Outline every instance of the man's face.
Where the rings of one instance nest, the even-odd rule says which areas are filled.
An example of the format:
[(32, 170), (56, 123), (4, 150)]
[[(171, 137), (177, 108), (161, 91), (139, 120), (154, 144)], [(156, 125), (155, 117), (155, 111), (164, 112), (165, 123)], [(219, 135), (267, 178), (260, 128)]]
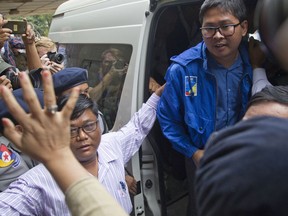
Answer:
[(83, 83), (83, 84), (78, 85), (65, 91), (63, 91), (61, 95), (66, 95), (71, 93), (74, 88), (80, 88), (80, 94), (83, 94), (87, 96), (88, 98), (89, 96), (89, 87), (87, 83)]
[(107, 73), (110, 69), (112, 64), (117, 60), (115, 56), (113, 56), (113, 54), (109, 52), (104, 56), (104, 59), (102, 61), (102, 69), (104, 73)]
[[(82, 128), (78, 128), (78, 135), (74, 137), (71, 137), (71, 141), (70, 146), (73, 153), (77, 159), (80, 163), (86, 163), (92, 161), (96, 159), (96, 153), (101, 140), (101, 133), (100, 129), (99, 124), (97, 121), (97, 126), (95, 130), (88, 133), (89, 132), (84, 132)], [(81, 127), (93, 124), (98, 119), (90, 109), (87, 109), (80, 117), (76, 119), (71, 121), (71, 129), (74, 128)]]
[[(242, 39), (242, 37), (246, 35), (248, 26), (247, 21), (243, 21), (241, 24), (235, 27), (235, 31), (233, 35), (226, 37), (222, 35), (218, 30), (213, 37), (209, 38), (203, 37), (205, 43), (209, 51), (214, 58), (221, 64), (225, 65), (227, 62), (232, 64), (237, 56), (238, 52), (238, 47)], [(212, 8), (206, 12), (203, 19), (202, 27), (219, 27), (225, 25), (234, 24), (238, 24), (240, 21), (235, 17), (231, 14), (227, 12), (223, 12), (220, 8)]]

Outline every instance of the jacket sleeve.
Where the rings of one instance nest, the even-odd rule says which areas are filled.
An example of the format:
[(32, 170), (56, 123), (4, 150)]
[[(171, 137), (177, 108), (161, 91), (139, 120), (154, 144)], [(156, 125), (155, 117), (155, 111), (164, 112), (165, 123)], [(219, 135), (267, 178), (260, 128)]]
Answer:
[(163, 93), (158, 104), (157, 111), (157, 117), (161, 127), (163, 134), (168, 138), (172, 145), (174, 149), (186, 156), (190, 158), (198, 149), (198, 148), (194, 146), (192, 141), (187, 131), (184, 119), (184, 112), (185, 114), (184, 105), (185, 89), (184, 80), (185, 72), (181, 66), (177, 64), (172, 64), (168, 69), (165, 77), (166, 81), (166, 85)]

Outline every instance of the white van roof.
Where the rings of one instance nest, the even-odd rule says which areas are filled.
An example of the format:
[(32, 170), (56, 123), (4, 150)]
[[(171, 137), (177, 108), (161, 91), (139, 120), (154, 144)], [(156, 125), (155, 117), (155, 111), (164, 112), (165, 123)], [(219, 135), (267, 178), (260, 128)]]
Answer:
[(93, 6), (97, 5), (97, 8), (101, 7), (101, 3), (103, 6), (103, 8), (116, 6), (118, 5), (129, 4), (133, 4), (137, 2), (147, 2), (150, 0), (69, 0), (60, 5), (55, 12), (54, 17), (56, 14), (56, 16), (60, 14), (78, 9), (89, 7), (93, 7)]

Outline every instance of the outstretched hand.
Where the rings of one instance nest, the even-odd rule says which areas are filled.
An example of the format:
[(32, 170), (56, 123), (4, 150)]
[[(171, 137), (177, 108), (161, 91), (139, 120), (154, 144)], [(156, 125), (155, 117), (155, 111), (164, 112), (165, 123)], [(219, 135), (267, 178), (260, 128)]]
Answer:
[(3, 118), (2, 120), (4, 127), (4, 135), (22, 151), (37, 160), (44, 163), (49, 163), (49, 161), (57, 159), (57, 157), (63, 156), (63, 152), (67, 151), (70, 155), (70, 116), (76, 103), (79, 94), (79, 90), (74, 90), (62, 111), (53, 113), (49, 112), (48, 107), (52, 107), (56, 105), (56, 99), (53, 86), (52, 76), (48, 70), (44, 70), (42, 73), (43, 86), (44, 92), (44, 101), (45, 107), (42, 109), (31, 83), (27, 74), (23, 72), (19, 74), (19, 78), (23, 91), (23, 96), (30, 110), (30, 114), (26, 114), (26, 113), (17, 102), (12, 93), (6, 86), (0, 86), (0, 93), (10, 112), (18, 123), (22, 126), (23, 130), (21, 133), (17, 132), (13, 123), (8, 118)]

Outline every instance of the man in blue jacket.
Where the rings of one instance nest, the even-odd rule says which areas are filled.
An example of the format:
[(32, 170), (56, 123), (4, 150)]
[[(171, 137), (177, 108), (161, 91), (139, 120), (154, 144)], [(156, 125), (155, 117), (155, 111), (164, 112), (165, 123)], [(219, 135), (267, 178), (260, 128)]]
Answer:
[(242, 0), (205, 0), (201, 7), (199, 16), (201, 25), (201, 32), (203, 37), (203, 41), (197, 45), (172, 58), (172, 63), (168, 69), (165, 77), (166, 81), (166, 86), (160, 101), (158, 105), (157, 116), (164, 134), (170, 141), (175, 149), (186, 156), (186, 168), (189, 185), (189, 200), (187, 216), (196, 215), (194, 196), (194, 188), (193, 184), (194, 180), (195, 170), (203, 153), (204, 146), (208, 138), (212, 132), (234, 124), (242, 118), (246, 110), (247, 103), (249, 99), (252, 85), (252, 68), (249, 61), (248, 50), (242, 39), (247, 33), (248, 25), (246, 13), (246, 9)]

